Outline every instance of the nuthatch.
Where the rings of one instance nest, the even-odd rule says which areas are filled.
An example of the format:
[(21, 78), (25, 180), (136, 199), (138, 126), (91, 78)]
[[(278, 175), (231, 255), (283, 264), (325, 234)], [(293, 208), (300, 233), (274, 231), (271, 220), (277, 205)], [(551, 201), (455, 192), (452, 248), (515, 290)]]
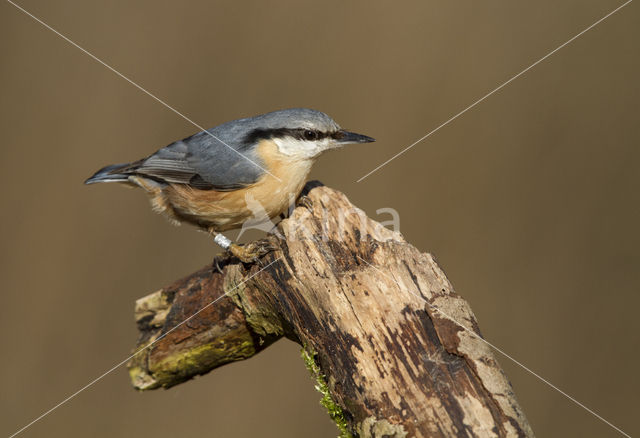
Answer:
[(297, 108), (272, 112), (254, 117), (230, 121), (167, 146), (146, 158), (130, 163), (105, 166), (84, 183), (115, 182), (141, 187), (150, 195), (153, 208), (175, 223), (187, 222), (195, 225), (213, 235), (215, 242), (244, 262), (250, 262), (270, 249), (264, 244), (237, 245), (220, 233), (240, 226), (254, 214), (247, 204), (248, 199), (258, 201), (270, 219), (283, 214), (302, 189), (315, 159), (323, 152), (348, 144), (374, 142), (373, 138), (343, 130), (327, 114), (309, 109)]

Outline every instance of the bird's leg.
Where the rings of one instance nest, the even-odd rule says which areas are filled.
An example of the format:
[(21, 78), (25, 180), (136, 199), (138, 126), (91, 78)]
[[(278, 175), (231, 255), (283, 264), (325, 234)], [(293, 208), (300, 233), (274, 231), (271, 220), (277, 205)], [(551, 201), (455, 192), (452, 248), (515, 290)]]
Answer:
[[(251, 263), (257, 261), (259, 257), (260, 257), (275, 249), (267, 240), (261, 240), (248, 243), (244, 245), (238, 245), (220, 233), (210, 228), (206, 230), (212, 235), (217, 244), (244, 263)], [(220, 269), (216, 259), (214, 261), (218, 270)]]
[(223, 246), (218, 242), (223, 238), (231, 242), (231, 241), (224, 236), (210, 230), (206, 231), (215, 238), (213, 240), (226, 250), (225, 251), (215, 256), (212, 263), (212, 267), (218, 272), (222, 274), (224, 267), (228, 264), (232, 256), (232, 255), (228, 249), (228, 247)]

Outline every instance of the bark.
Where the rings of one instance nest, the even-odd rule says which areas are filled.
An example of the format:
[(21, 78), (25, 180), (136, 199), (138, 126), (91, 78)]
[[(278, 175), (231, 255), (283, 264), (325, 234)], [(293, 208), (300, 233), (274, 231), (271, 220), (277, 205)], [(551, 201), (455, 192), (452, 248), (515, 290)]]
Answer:
[(283, 336), (303, 345), (303, 355), (323, 394), (323, 402), (345, 436), (378, 437), (443, 437), (534, 436), (507, 379), (486, 343), (481, 340), (479, 326), (467, 302), (454, 292), (452, 286), (432, 255), (420, 252), (397, 233), (368, 218), (341, 193), (323, 186), (311, 189), (308, 200), (278, 225), (277, 233), (268, 237), (276, 249), (251, 266), (228, 260), (220, 272), (209, 266), (155, 293), (138, 300), (135, 312), (140, 334), (138, 349), (155, 342), (135, 356), (128, 365), (133, 384), (137, 389), (167, 388), (227, 363), (249, 358)]

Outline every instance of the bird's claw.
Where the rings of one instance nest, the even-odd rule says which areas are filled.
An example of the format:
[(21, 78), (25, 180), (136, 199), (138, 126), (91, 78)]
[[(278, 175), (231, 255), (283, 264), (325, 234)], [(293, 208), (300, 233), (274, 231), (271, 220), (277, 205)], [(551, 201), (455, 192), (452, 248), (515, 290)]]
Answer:
[(229, 260), (231, 256), (228, 252), (224, 252), (215, 256), (212, 262), (212, 268), (219, 273), (223, 274), (223, 270), (226, 265), (227, 265)]
[(248, 263), (259, 262), (260, 257), (276, 249), (267, 239), (263, 239), (242, 245), (232, 244), (229, 248), (229, 252), (234, 256), (244, 263)]
[(302, 206), (308, 209), (308, 210), (312, 210), (313, 208), (313, 202), (308, 195), (300, 195), (296, 202), (296, 206)]

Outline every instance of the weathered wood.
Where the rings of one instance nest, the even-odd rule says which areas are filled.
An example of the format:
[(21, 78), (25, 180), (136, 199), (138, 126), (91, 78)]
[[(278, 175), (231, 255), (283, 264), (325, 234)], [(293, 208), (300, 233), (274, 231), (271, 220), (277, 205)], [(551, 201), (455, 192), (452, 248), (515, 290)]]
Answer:
[[(308, 365), (325, 392), (323, 401), (345, 436), (380, 437), (441, 437), (534, 436), (506, 377), (480, 334), (478, 324), (468, 304), (456, 293), (432, 256), (418, 251), (398, 234), (381, 226), (352, 205), (342, 193), (319, 186), (309, 193), (310, 206), (298, 208), (277, 226), (281, 236), (269, 236), (277, 249), (255, 264), (227, 263), (221, 273), (207, 267), (137, 302), (136, 316), (141, 334), (138, 348), (167, 334), (132, 360), (129, 367), (134, 386), (140, 389), (168, 387), (232, 361), (248, 358), (284, 335), (302, 345)], [(204, 307), (206, 308), (173, 331), (166, 332)]]

